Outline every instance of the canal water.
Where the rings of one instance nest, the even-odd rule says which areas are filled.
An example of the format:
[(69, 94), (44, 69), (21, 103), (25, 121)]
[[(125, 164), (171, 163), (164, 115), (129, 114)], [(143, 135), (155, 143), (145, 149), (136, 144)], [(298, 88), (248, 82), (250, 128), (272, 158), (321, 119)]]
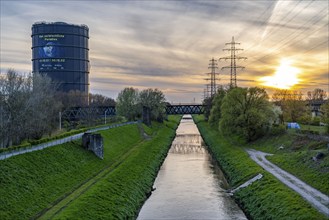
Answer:
[(178, 219), (219, 219), (223, 220), (238, 219), (247, 219), (244, 214), (231, 197), (224, 191), (229, 187), (219, 167), (215, 164), (207, 150), (197, 128), (190, 115), (184, 115), (176, 132), (176, 137), (173, 142), (168, 154), (160, 170), (153, 186), (155, 189), (152, 194), (142, 207), (138, 217), (139, 220)]

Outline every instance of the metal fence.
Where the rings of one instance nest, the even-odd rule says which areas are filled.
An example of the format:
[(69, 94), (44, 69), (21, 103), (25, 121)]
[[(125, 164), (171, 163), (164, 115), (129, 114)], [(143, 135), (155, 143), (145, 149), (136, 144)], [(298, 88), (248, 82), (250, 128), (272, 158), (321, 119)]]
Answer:
[[(3, 160), (11, 157), (14, 156), (30, 152), (41, 150), (50, 147), (58, 145), (76, 140), (80, 139), (85, 132), (84, 132), (77, 134), (60, 139), (36, 145), (30, 146), (25, 148), (21, 148), (7, 152), (0, 153), (0, 160)], [(111, 129), (114, 128), (132, 124), (136, 124), (139, 122), (124, 122), (126, 123), (115, 124), (107, 126), (92, 129), (85, 131), (88, 132), (94, 132)]]

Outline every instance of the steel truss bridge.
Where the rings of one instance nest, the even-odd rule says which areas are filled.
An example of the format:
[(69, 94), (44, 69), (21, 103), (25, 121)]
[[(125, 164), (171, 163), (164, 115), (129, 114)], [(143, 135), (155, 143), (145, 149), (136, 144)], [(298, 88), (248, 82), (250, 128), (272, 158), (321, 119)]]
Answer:
[[(70, 121), (81, 120), (92, 118), (104, 118), (116, 115), (116, 111), (115, 106), (99, 106), (97, 107), (74, 107), (64, 110), (61, 114), (61, 119), (64, 120)], [(167, 115), (196, 114), (202, 114), (204, 113), (205, 105), (199, 104), (179, 104), (175, 105), (168, 105), (165, 107), (166, 113)]]

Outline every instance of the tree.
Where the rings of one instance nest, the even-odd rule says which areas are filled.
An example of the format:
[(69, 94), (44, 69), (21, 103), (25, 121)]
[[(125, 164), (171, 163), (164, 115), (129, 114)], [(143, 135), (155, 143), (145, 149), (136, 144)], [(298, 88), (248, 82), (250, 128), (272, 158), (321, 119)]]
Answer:
[(317, 88), (312, 91), (308, 91), (307, 94), (307, 99), (310, 101), (322, 101), (326, 99), (327, 98), (327, 94), (326, 91), (325, 91), (321, 89)]
[(89, 97), (89, 105), (92, 106), (115, 106), (115, 104), (116, 104), (114, 99), (110, 98), (100, 94), (91, 94), (90, 92)]
[(303, 93), (299, 91), (293, 90), (276, 90), (273, 95), (272, 98), (275, 103), (279, 106), (281, 107), (283, 113), (282, 120), (285, 121), (291, 121), (295, 122), (300, 120), (301, 118), (305, 118), (305, 114), (307, 114), (306, 104), (304, 100), (303, 99)]
[(210, 120), (209, 119), (212, 106), (212, 103), (214, 96), (210, 96), (212, 97), (208, 97), (203, 100), (203, 105), (205, 106), (204, 109), (204, 116), (206, 121)]
[(273, 108), (268, 100), (268, 96), (265, 90), (257, 87), (253, 87), (251, 88), (235, 88), (229, 91), (225, 97), (222, 102), (221, 108), (222, 118), (219, 123), (220, 131), (226, 134), (236, 134), (241, 137), (248, 142), (254, 140), (263, 135), (271, 128), (271, 124), (274, 120)]
[(57, 85), (53, 83), (49, 77), (38, 74), (33, 74), (33, 85), (29, 96), (27, 100), (26, 112), (25, 112), (28, 116), (29, 120), (27, 121), (27, 125), (28, 137), (34, 139), (39, 139), (45, 134), (49, 134), (57, 127), (58, 121), (58, 114), (62, 106), (60, 102), (55, 100), (55, 93)]
[(68, 92), (63, 92), (57, 91), (56, 94), (56, 99), (62, 103), (64, 109), (74, 107), (86, 107), (88, 103), (88, 94), (84, 92), (77, 90), (72, 90)]
[(152, 89), (151, 88), (143, 90), (142, 90), (139, 95), (139, 99), (141, 107), (141, 108), (145, 107), (149, 109), (150, 111), (151, 120), (157, 120), (161, 122), (162, 122), (165, 114), (165, 110), (166, 102), (164, 94), (160, 90), (156, 89)]
[(325, 123), (326, 125), (325, 124), (326, 128), (326, 133), (329, 134), (329, 100), (327, 100), (325, 104), (322, 105), (320, 109), (321, 115), (321, 119), (322, 123)]
[(1, 123), (2, 121), (1, 130), (1, 143), (2, 147), (6, 147), (19, 143), (25, 132), (23, 123), (27, 121), (26, 114), (24, 114), (29, 87), (31, 84), (31, 82), (26, 80), (23, 76), (18, 74), (17, 72), (12, 69), (9, 69), (4, 77), (0, 79), (0, 93), (2, 98), (1, 109)]
[(10, 68), (4, 78), (0, 78), (0, 125), (1, 129), (0, 134), (0, 145), (3, 147), (7, 147), (16, 144), (20, 144), (21, 141), (25, 139), (36, 138), (41, 138), (45, 133), (49, 133), (53, 130), (55, 122), (57, 121), (58, 110), (60, 107), (54, 98), (55, 89), (50, 79), (46, 76), (28, 74), (22, 75), (11, 69)]
[(140, 114), (139, 105), (138, 107), (139, 101), (139, 95), (138, 90), (131, 87), (130, 88), (126, 88), (124, 89), (118, 94), (117, 101), (116, 109), (118, 114), (127, 118), (127, 120), (135, 120), (138, 116)]
[(208, 121), (210, 125), (214, 128), (218, 129), (218, 124), (221, 117), (221, 106), (224, 98), (227, 93), (227, 89), (226, 91), (223, 87), (220, 87), (215, 95), (213, 100), (212, 103), (212, 107), (210, 113), (209, 119)]

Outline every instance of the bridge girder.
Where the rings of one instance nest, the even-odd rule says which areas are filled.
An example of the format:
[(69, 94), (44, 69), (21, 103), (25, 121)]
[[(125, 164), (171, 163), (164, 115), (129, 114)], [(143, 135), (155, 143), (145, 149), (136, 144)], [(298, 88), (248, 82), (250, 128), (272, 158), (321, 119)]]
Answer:
[[(91, 118), (101, 118), (107, 116), (112, 116), (116, 115), (116, 111), (115, 106), (99, 106), (97, 107), (74, 107), (67, 109), (62, 112), (62, 119), (65, 120), (71, 121), (80, 120)], [(202, 114), (204, 113), (205, 105), (195, 104), (191, 104), (187, 105), (168, 105), (165, 107), (166, 113), (167, 115), (188, 114)]]

